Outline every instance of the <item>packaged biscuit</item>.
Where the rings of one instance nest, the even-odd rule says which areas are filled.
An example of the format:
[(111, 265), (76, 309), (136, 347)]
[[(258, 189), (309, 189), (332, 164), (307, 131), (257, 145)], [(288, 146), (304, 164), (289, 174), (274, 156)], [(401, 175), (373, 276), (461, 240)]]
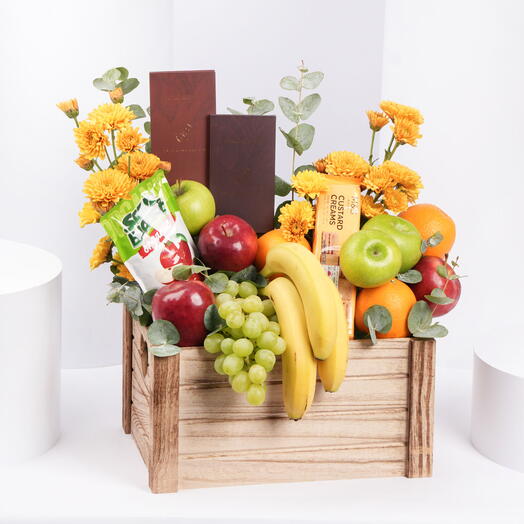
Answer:
[(114, 243), (124, 263), (144, 292), (172, 282), (172, 268), (179, 264), (192, 265), (196, 250), (192, 238), (181, 216), (176, 199), (162, 171), (158, 171), (153, 176), (137, 185), (131, 192), (129, 200), (122, 200), (101, 218), (100, 222)]
[(338, 287), (346, 312), (348, 323), (348, 333), (351, 339), (354, 335), (354, 321), (356, 294), (356, 288), (344, 278), (339, 265), (339, 257), (341, 246), (348, 237), (360, 229), (360, 207), (361, 190), (359, 184), (349, 181), (343, 177), (325, 175), (328, 182), (328, 189), (320, 195), (317, 201), (316, 222), (313, 245), (313, 252), (320, 261), (326, 272)]

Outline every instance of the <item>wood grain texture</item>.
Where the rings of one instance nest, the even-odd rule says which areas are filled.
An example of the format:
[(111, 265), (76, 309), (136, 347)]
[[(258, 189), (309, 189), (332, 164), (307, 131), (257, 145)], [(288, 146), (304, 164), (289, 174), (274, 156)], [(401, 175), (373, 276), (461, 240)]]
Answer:
[(133, 340), (132, 329), (132, 318), (124, 305), (123, 308), (123, 328), (122, 351), (122, 368), (123, 372), (122, 379), (122, 424), (124, 433), (128, 435), (131, 431), (131, 401), (132, 379), (131, 375), (132, 371), (132, 346)]
[(325, 393), (319, 381), (312, 407), (301, 421), (289, 421), (283, 408), (281, 386), (281, 369), (278, 363), (270, 376), (265, 405), (258, 407), (249, 406), (243, 396), (234, 393), (225, 377), (217, 375), (213, 368), (213, 357), (201, 348), (185, 348), (178, 356), (163, 358), (153, 357), (147, 349), (145, 328), (133, 323), (132, 432), (149, 471), (149, 481), (152, 492), (173, 492), (179, 489), (244, 484), (387, 476), (423, 476), (431, 473), (432, 423), (434, 363), (434, 342), (405, 339), (380, 340), (374, 347), (367, 341), (351, 341), (351, 356), (344, 382), (337, 394)]
[(421, 477), (427, 477), (432, 476), (433, 445), (434, 407), (435, 351), (435, 340), (415, 339), (411, 341), (410, 362), (410, 371), (408, 416), (408, 453), (406, 467), (406, 476), (410, 478)]

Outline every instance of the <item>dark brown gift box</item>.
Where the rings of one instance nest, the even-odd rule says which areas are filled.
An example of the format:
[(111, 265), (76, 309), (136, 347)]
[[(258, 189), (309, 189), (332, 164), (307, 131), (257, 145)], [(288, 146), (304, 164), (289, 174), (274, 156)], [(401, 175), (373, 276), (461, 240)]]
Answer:
[(154, 72), (150, 73), (150, 90), (151, 136), (152, 152), (162, 160), (171, 162), (172, 168), (167, 177), (170, 183), (180, 179), (191, 179), (208, 185), (208, 115), (216, 113), (215, 80), (215, 72), (210, 69), (200, 71), (184, 71)]
[(218, 214), (229, 214), (238, 215), (252, 225), (256, 232), (260, 234), (273, 228), (275, 176), (275, 136), (276, 116), (235, 115), (211, 115), (209, 119), (210, 139), (210, 154), (209, 187), (215, 198)]

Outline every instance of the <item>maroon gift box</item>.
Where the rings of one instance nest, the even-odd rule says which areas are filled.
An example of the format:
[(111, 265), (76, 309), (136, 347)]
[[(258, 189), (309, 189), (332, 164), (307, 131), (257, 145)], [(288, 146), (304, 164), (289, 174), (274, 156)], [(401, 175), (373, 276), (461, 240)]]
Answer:
[(170, 184), (179, 179), (191, 179), (208, 185), (208, 154), (209, 138), (208, 115), (216, 113), (215, 72), (211, 70), (151, 72), (150, 74), (151, 149), (161, 160), (171, 162), (171, 171), (167, 176)]
[(218, 214), (231, 214), (238, 215), (252, 225), (257, 233), (263, 233), (273, 228), (275, 176), (275, 136), (276, 116), (235, 115), (211, 115), (209, 119), (210, 139), (210, 157), (209, 186), (215, 198)]

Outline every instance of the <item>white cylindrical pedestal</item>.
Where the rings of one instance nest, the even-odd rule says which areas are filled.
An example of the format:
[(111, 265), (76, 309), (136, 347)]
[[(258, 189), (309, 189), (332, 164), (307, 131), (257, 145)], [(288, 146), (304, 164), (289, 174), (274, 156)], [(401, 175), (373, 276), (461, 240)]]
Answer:
[(478, 451), (495, 462), (507, 467), (524, 472), (524, 347), (518, 334), (520, 330), (515, 326), (513, 337), (499, 336), (484, 340), (476, 345), (474, 359), (473, 400), (472, 406), (471, 439), (473, 444)]
[(59, 435), (60, 350), (61, 340), (61, 262), (55, 255), (41, 249), (11, 241), (0, 240), (0, 452), (0, 463), (11, 463), (27, 459), (43, 453), (53, 446)]

